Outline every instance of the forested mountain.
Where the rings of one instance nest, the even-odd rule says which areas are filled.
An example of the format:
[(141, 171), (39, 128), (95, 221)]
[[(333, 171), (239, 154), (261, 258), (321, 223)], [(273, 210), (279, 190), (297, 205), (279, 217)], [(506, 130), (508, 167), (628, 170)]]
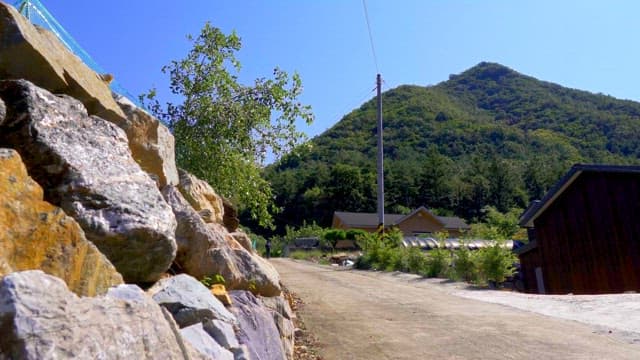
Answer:
[[(493, 205), (502, 212), (514, 207), (525, 208), (530, 200), (540, 198), (575, 162), (630, 164), (640, 164), (640, 103), (567, 88), (527, 76), (496, 63), (481, 63), (476, 66), (435, 86), (401, 86), (383, 93), (383, 102), (386, 205), (387, 212), (401, 212), (423, 205), (441, 214), (454, 214), (469, 220), (480, 219), (484, 205)], [(276, 216), (276, 223), (293, 225), (314, 221), (328, 227), (334, 210), (376, 212), (375, 174), (376, 170), (376, 119), (375, 98), (348, 114), (334, 126), (266, 169), (265, 174), (273, 186), (277, 205), (283, 208), (283, 212)]]

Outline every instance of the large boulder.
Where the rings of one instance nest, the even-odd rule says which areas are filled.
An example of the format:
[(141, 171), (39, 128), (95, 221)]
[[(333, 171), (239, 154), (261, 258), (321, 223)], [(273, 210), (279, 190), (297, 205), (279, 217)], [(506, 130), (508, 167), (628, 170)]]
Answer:
[(90, 242), (86, 239), (84, 233), (76, 221), (59, 208), (44, 201), (42, 188), (28, 176), (26, 169), (17, 152), (11, 149), (0, 149), (0, 215), (0, 252), (0, 277), (16, 271), (39, 269), (47, 273), (63, 279), (71, 290), (78, 295), (91, 296), (104, 293), (109, 287), (123, 283), (122, 277), (104, 255)]
[(179, 181), (178, 171), (175, 162), (175, 140), (169, 129), (165, 126), (157, 119), (144, 110), (139, 108), (126, 97), (114, 94), (114, 98), (127, 117), (123, 120), (115, 123), (124, 130), (129, 140), (129, 146), (131, 150), (133, 158), (136, 160), (143, 170), (152, 175), (157, 181), (160, 188), (169, 185), (177, 185)]
[(166, 200), (172, 207), (178, 223), (176, 231), (176, 240), (178, 244), (178, 250), (175, 261), (185, 272), (199, 279), (218, 274), (224, 277), (226, 288), (231, 289), (249, 289), (265, 296), (278, 296), (281, 292), (278, 273), (270, 263), (256, 255), (252, 254), (235, 241), (221, 224), (206, 224), (189, 204), (175, 187), (166, 187), (163, 191)]
[(87, 359), (188, 359), (201, 358), (182, 339), (170, 316), (166, 317), (161, 308), (139, 288), (127, 290), (127, 299), (120, 298), (121, 292), (97, 298), (79, 297), (69, 291), (62, 280), (37, 270), (9, 274), (0, 280), (0, 355), (0, 359), (66, 359), (70, 358)]
[(92, 115), (96, 115), (111, 121), (119, 121), (126, 117), (112, 97), (110, 88), (101, 76), (84, 64), (83, 61), (66, 48), (58, 39), (54, 33), (34, 25), (5, 2), (0, 2), (0, 79), (26, 79), (52, 92), (67, 94), (81, 101)]
[(223, 223), (226, 228), (229, 232), (236, 232), (239, 227), (239, 222), (238, 213), (236, 207), (232, 204), (230, 200), (223, 198), (223, 207), (224, 211), (223, 216)]
[(244, 248), (248, 251), (252, 253), (256, 253), (256, 250), (253, 248), (252, 241), (246, 232), (240, 229), (237, 230), (237, 231), (230, 234), (233, 239)]
[(288, 360), (292, 360), (294, 356), (295, 328), (293, 321), (294, 314), (287, 300), (282, 296), (278, 296), (274, 297), (260, 297), (259, 299), (263, 304), (271, 313), (274, 321), (278, 330), (285, 354)]
[(181, 274), (176, 276), (165, 278), (157, 282), (148, 292), (156, 302), (167, 309), (172, 315), (175, 321), (181, 328), (213, 319), (221, 320), (231, 324), (236, 323), (236, 319), (212, 293), (202, 283), (190, 276), (185, 274)]
[(220, 345), (203, 329), (201, 322), (193, 325), (180, 329), (181, 334), (185, 341), (191, 344), (195, 349), (208, 358), (219, 360), (234, 360), (234, 354)]
[(95, 116), (88, 116), (85, 108), (80, 102), (65, 95), (59, 97), (24, 80), (0, 81), (0, 96), (7, 108), (7, 116), (0, 126), (0, 145), (15, 148), (21, 155), (30, 175), (45, 189), (45, 199), (60, 207), (80, 224), (86, 235), (115, 266), (127, 282), (154, 282), (169, 268), (175, 256), (176, 246), (174, 235), (176, 222), (171, 209), (163, 199), (155, 183), (132, 158), (124, 131), (113, 124)]
[(224, 210), (222, 199), (207, 182), (202, 180), (182, 169), (179, 169), (179, 183), (178, 187), (183, 196), (207, 223), (222, 223)]
[(272, 316), (270, 312), (251, 292), (245, 291), (232, 291), (231, 296), (234, 304), (231, 309), (238, 320), (239, 324), (239, 331), (236, 333), (240, 342), (248, 347), (252, 359), (277, 360), (287, 359), (281, 342), (279, 333)]
[(1, 99), (0, 102), (0, 125), (3, 122), (6, 114), (6, 108), (3, 101)]
[(206, 331), (216, 342), (222, 346), (227, 349), (234, 349), (240, 347), (233, 325), (227, 322), (222, 321), (213, 319), (215, 320), (209, 320), (203, 323), (202, 323), (204, 331)]

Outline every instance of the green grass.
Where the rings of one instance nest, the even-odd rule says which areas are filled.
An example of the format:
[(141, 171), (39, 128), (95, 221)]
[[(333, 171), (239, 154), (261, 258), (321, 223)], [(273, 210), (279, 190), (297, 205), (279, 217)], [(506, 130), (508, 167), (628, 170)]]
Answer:
[(301, 250), (290, 252), (289, 257), (298, 260), (302, 260), (314, 262), (322, 264), (329, 264), (329, 261), (324, 253), (320, 250), (311, 250), (307, 251)]

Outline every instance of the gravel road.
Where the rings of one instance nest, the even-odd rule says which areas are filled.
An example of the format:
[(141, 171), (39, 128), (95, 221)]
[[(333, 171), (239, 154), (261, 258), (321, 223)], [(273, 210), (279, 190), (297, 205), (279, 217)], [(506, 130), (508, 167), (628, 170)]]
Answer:
[(630, 359), (640, 359), (640, 345), (631, 343), (606, 332), (598, 331), (591, 326), (573, 321), (541, 315), (502, 305), (455, 296), (443, 286), (411, 275), (340, 269), (287, 259), (272, 259), (285, 285), (300, 296), (306, 304), (301, 312), (308, 329), (316, 335), (319, 341), (323, 358), (328, 360), (367, 359)]

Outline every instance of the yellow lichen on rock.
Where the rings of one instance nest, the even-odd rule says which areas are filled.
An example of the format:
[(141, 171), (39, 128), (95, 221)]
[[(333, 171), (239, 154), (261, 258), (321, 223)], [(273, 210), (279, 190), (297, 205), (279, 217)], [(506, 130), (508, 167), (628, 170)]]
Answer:
[(228, 306), (232, 305), (232, 301), (227, 292), (225, 285), (221, 284), (213, 284), (210, 290), (212, 294), (226, 306)]
[(15, 271), (39, 269), (49, 274), (63, 279), (71, 290), (81, 296), (92, 296), (103, 293), (110, 287), (122, 283), (122, 278), (109, 261), (93, 244), (86, 239), (84, 233), (75, 220), (65, 214), (63, 210), (43, 200), (43, 192), (41, 187), (29, 177), (18, 153), (10, 149), (0, 149), (0, 224), (0, 277)]

